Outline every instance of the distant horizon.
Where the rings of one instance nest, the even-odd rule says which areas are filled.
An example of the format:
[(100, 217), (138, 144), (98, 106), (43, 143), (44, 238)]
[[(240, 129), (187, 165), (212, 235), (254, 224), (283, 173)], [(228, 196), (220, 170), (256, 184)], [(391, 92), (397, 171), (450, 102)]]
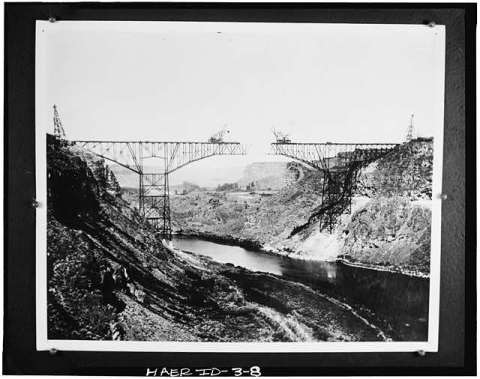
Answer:
[[(245, 170), (251, 165), (260, 164), (279, 164), (286, 166), (289, 161), (294, 161), (285, 157), (286, 161), (277, 161), (279, 162), (265, 161), (249, 162), (242, 166), (236, 166), (238, 170), (234, 170), (234, 175), (240, 171), (240, 175), (235, 180), (235, 176), (229, 176), (230, 180), (222, 181), (222, 179), (211, 179), (205, 184), (201, 184), (195, 181), (195, 179), (191, 179), (186, 175), (177, 175), (182, 172), (180, 170), (170, 174), (169, 179), (171, 187), (183, 185), (185, 182), (197, 185), (203, 188), (215, 188), (219, 185), (230, 183), (237, 183), (241, 181)], [(138, 174), (135, 173), (128, 169), (113, 162), (107, 160), (106, 163), (115, 174), (121, 173), (129, 176), (132, 178), (136, 178)], [(121, 186), (127, 188), (131, 188), (138, 187), (137, 181), (130, 186)], [(148, 165), (143, 168), (158, 168), (158, 166), (152, 165)], [(208, 175), (208, 171), (214, 171), (212, 170), (206, 170)]]

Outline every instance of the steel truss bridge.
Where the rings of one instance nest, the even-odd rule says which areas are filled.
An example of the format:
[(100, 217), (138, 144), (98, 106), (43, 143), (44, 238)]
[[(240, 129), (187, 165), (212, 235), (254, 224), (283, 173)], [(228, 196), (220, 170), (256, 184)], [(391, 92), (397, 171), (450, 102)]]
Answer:
[(358, 171), (361, 167), (385, 155), (399, 144), (389, 143), (367, 143), (363, 144), (351, 143), (308, 143), (276, 142), (271, 144), (273, 153), (294, 159), (323, 173), (322, 190), (322, 204), (314, 213), (307, 223), (294, 229), (293, 235), (309, 225), (312, 220), (320, 219), (320, 229), (328, 229), (331, 233), (338, 217), (348, 209), (351, 211), (351, 204), (352, 192), (356, 184)]
[[(71, 141), (96, 155), (117, 164), (138, 174), (139, 178), (138, 191), (139, 213), (156, 228), (163, 238), (171, 240), (172, 234), (169, 193), (169, 174), (193, 162), (213, 156), (228, 155), (245, 155), (245, 148), (239, 142), (183, 142), (137, 141), (76, 140)], [(161, 160), (160, 167), (157, 172), (145, 172), (145, 162), (155, 158)]]

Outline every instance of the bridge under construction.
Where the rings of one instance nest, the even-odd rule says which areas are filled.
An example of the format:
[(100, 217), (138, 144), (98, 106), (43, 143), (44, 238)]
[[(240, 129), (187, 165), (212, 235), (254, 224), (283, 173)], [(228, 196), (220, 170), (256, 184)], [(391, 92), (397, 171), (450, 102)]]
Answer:
[[(175, 171), (193, 162), (213, 156), (226, 155), (245, 155), (245, 148), (239, 142), (224, 142), (219, 139), (212, 139), (208, 142), (179, 141), (175, 142), (151, 141), (129, 141), (77, 140), (73, 142), (98, 156), (115, 163), (138, 174), (139, 178), (138, 189), (139, 213), (156, 228), (163, 238), (171, 240), (172, 234), (169, 192), (169, 175)], [(154, 158), (161, 159), (159, 172), (144, 172), (145, 161)]]
[(361, 167), (385, 155), (399, 144), (389, 143), (365, 143), (361, 144), (353, 143), (295, 143), (284, 137), (271, 144), (273, 153), (294, 159), (322, 172), (323, 176), (322, 187), (322, 203), (312, 216), (307, 224), (299, 226), (293, 230), (291, 235), (296, 234), (314, 220), (320, 220), (320, 229), (332, 232), (339, 215), (343, 214), (346, 210), (351, 211), (351, 205), (352, 193), (356, 184), (358, 173)]
[[(169, 174), (189, 164), (213, 156), (246, 155), (245, 147), (238, 142), (226, 142), (222, 139), (230, 131), (223, 129), (205, 142), (181, 141), (174, 142), (156, 141), (81, 140), (77, 140), (72, 142), (105, 159), (134, 172), (139, 175), (138, 191), (139, 213), (150, 222), (165, 239), (171, 240), (172, 234), (169, 192)], [(320, 219), (320, 230), (328, 229), (331, 233), (335, 225), (338, 216), (351, 209), (352, 193), (356, 184), (358, 173), (361, 167), (385, 155), (398, 145), (393, 143), (304, 143), (294, 142), (285, 134), (274, 130), (276, 141), (271, 144), (274, 154), (283, 156), (293, 159), (322, 172), (323, 176), (322, 187), (322, 204), (309, 220)], [(65, 139), (65, 133), (56, 106), (54, 106), (54, 135), (60, 139)], [(154, 157), (162, 161), (158, 172), (145, 172), (145, 161)], [(310, 223), (294, 228), (293, 235)]]
[[(172, 233), (169, 193), (169, 174), (193, 162), (213, 156), (228, 155), (246, 155), (244, 146), (237, 142), (226, 142), (214, 140), (210, 142), (179, 141), (175, 142), (149, 141), (115, 141), (93, 140), (76, 140), (76, 144), (105, 159), (137, 173), (139, 177), (138, 190), (139, 213), (152, 224), (165, 239), (171, 239)], [(363, 166), (383, 156), (393, 149), (398, 144), (318, 143), (273, 142), (272, 146), (274, 153), (299, 161), (323, 173), (322, 190), (322, 205), (315, 215), (320, 220), (320, 229), (332, 231), (338, 216), (351, 209), (351, 201), (359, 170)], [(144, 172), (145, 161), (156, 157), (162, 161), (162, 169), (158, 172)], [(300, 227), (293, 231), (300, 231)]]
[[(246, 155), (246, 148), (237, 142), (225, 142), (223, 137), (230, 132), (224, 128), (209, 138), (207, 142), (179, 141), (174, 142), (156, 141), (131, 141), (109, 140), (77, 140), (69, 141), (104, 159), (115, 163), (139, 175), (138, 191), (139, 213), (152, 224), (163, 238), (171, 240), (172, 236), (169, 190), (169, 175), (175, 171), (189, 164), (212, 156), (229, 155)], [(60, 140), (66, 140), (66, 135), (56, 105), (53, 105), (54, 136)], [(145, 172), (145, 162), (149, 159), (158, 159), (162, 162), (158, 166), (158, 172)]]

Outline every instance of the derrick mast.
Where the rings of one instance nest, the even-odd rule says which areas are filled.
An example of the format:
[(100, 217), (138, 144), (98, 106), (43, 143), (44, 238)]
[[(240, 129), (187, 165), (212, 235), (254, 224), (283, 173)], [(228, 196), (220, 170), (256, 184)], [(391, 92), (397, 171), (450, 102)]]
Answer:
[(275, 129), (272, 130), (272, 131), (275, 137), (276, 143), (290, 143), (292, 142), (288, 134), (285, 133), (277, 130)]
[(414, 124), (413, 122), (414, 118), (414, 114), (412, 114), (410, 118), (410, 123), (407, 130), (406, 141), (407, 143), (411, 141), (414, 137)]
[(56, 105), (53, 106), (54, 113), (53, 117), (54, 127), (54, 136), (59, 139), (65, 139), (66, 137), (65, 133)]

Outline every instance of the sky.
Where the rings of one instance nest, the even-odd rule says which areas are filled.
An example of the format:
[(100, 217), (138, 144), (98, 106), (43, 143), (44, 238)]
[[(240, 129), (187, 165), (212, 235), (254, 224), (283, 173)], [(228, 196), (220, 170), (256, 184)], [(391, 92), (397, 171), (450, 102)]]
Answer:
[[(273, 139), (272, 127), (287, 132), (294, 142), (403, 142), (411, 114), (415, 114), (414, 123), (418, 136), (434, 136), (441, 132), (443, 89), (439, 87), (439, 75), (443, 75), (444, 55), (442, 48), (443, 29), (423, 26), (393, 25), (206, 23), (152, 22), (147, 23), (103, 22), (58, 22), (45, 26), (46, 86), (44, 106), (50, 108), (57, 104), (68, 139), (91, 139), (156, 140), (163, 141), (192, 140), (205, 141), (218, 130), (225, 128), (231, 130), (227, 140), (241, 142), (247, 145), (249, 154), (244, 157), (209, 158), (186, 167), (171, 176), (172, 183), (188, 180), (204, 185), (237, 179), (245, 165), (252, 162), (283, 159), (266, 154)], [(52, 111), (46, 113), (53, 131)]]

